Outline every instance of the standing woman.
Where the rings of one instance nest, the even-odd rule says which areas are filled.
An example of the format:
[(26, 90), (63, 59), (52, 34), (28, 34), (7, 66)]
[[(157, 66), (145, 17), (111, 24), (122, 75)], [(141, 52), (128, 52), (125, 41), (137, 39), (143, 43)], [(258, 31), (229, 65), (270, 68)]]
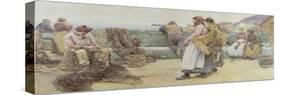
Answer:
[(65, 49), (64, 44), (64, 37), (67, 33), (68, 32), (71, 30), (72, 26), (67, 24), (66, 21), (66, 19), (64, 18), (58, 18), (57, 23), (55, 23), (54, 27), (55, 31), (54, 36), (54, 40), (56, 44), (57, 49), (57, 53), (59, 54), (63, 54)]
[(203, 73), (204, 71), (205, 59), (205, 55), (203, 52), (202, 53), (198, 47), (195, 46), (198, 46), (194, 44), (192, 40), (203, 36), (207, 34), (207, 29), (204, 23), (204, 18), (200, 16), (196, 16), (191, 19), (193, 19), (194, 29), (193, 33), (188, 37), (185, 39), (184, 44), (186, 46), (182, 61), (182, 73), (180, 76), (176, 77), (177, 80), (181, 80), (190, 78), (190, 74), (193, 73)]
[(222, 67), (224, 63), (223, 60), (223, 52), (222, 47), (226, 45), (226, 42), (228, 38), (227, 34), (219, 30), (219, 29), (213, 18), (209, 17), (205, 19), (206, 25), (207, 25), (208, 33), (205, 37), (210, 41), (207, 43), (208, 49), (210, 53), (209, 55), (206, 55), (205, 61), (206, 63), (204, 69), (205, 67), (205, 71), (209, 71), (207, 73), (210, 71), (217, 71), (217, 67)]

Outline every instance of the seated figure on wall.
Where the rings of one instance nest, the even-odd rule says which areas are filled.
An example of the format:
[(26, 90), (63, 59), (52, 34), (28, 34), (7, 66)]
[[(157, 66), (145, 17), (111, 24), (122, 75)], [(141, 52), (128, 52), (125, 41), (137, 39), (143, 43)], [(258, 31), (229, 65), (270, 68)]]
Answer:
[(184, 41), (183, 30), (180, 26), (177, 25), (175, 21), (171, 21), (166, 25), (164, 25), (160, 27), (159, 31), (164, 32), (165, 36), (166, 35), (168, 42), (168, 43), (170, 50), (178, 56), (182, 57), (183, 55), (184, 48), (183, 43)]
[[(52, 28), (50, 24), (51, 24), (51, 20), (49, 19), (43, 19), (42, 22), (35, 27), (34, 36), (35, 51), (40, 50), (44, 49), (43, 48), (43, 43), (44, 37), (50, 38), (50, 40), (54, 40), (52, 39), (48, 36), (48, 35), (52, 34), (54, 30)], [(53, 43), (52, 44), (53, 46)]]
[[(87, 25), (84, 25), (80, 26), (75, 29), (77, 31), (71, 32), (69, 33), (64, 36), (64, 40), (66, 49), (61, 63), (60, 64), (60, 68), (64, 70), (79, 70), (82, 65), (88, 65), (98, 67), (103, 66), (104, 68), (107, 64), (109, 60), (108, 59), (109, 53), (104, 49), (98, 46), (94, 38), (89, 32), (93, 31), (91, 30), (93, 29), (86, 26)], [(102, 58), (101, 57), (100, 59), (101, 55), (105, 55)], [(95, 58), (98, 57), (100, 58)]]

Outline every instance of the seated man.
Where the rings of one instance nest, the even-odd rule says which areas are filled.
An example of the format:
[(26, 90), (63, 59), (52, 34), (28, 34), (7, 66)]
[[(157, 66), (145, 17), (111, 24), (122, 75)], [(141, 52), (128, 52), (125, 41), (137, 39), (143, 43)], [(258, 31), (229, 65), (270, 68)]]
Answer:
[[(104, 58), (94, 58), (96, 57), (100, 57), (100, 55), (96, 55), (99, 54), (104, 55), (105, 52), (99, 47), (98, 47), (94, 38), (89, 32), (93, 31), (91, 30), (93, 29), (86, 26), (87, 25), (83, 25), (81, 26), (80, 26), (75, 29), (77, 31), (71, 32), (69, 33), (64, 36), (64, 40), (66, 49), (61, 65), (64, 67), (60, 69), (74, 69), (76, 70), (80, 68), (78, 67), (82, 65), (87, 65), (91, 63), (96, 63), (92, 61), (108, 61), (108, 59), (104, 60), (101, 60)], [(102, 51), (99, 53), (97, 53), (97, 51)], [(94, 54), (95, 52), (96, 54)], [(76, 69), (74, 68), (78, 68)]]

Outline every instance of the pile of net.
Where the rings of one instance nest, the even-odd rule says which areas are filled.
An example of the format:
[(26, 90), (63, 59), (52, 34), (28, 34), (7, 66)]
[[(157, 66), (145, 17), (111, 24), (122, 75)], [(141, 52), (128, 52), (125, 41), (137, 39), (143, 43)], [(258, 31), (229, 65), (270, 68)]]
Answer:
[[(131, 68), (137, 68), (142, 67), (146, 65), (146, 63), (154, 62), (157, 60), (152, 55), (146, 54), (144, 49), (139, 48), (140, 46), (140, 41), (137, 39), (130, 36), (127, 29), (117, 28), (106, 28), (107, 38), (109, 42), (111, 42), (112, 53), (106, 52), (103, 48), (91, 50), (86, 50), (89, 57), (90, 64), (87, 66), (83, 66), (79, 64), (77, 56), (74, 52), (70, 51), (66, 51), (63, 59), (59, 67), (61, 70), (71, 71), (71, 73), (66, 74), (58, 76), (53, 82), (53, 84), (57, 90), (64, 91), (80, 91), (91, 90), (95, 83), (100, 82), (106, 82), (119, 83), (133, 85), (138, 85), (142, 83), (142, 79), (138, 76), (131, 74), (124, 64)], [(116, 55), (120, 58), (116, 59), (111, 58), (112, 54)]]
[(113, 59), (114, 61), (112, 62), (127, 64), (128, 67), (133, 68), (137, 68), (145, 66), (147, 62), (148, 63), (155, 62), (156, 60), (157, 59), (153, 56), (149, 54), (146, 54), (144, 49), (139, 48), (140, 46), (140, 41), (136, 38), (132, 38), (129, 34), (127, 29), (121, 28), (106, 28), (106, 31), (108, 42), (111, 42), (111, 47), (113, 51), (114, 54), (118, 56), (119, 59)]
[(87, 49), (90, 63), (89, 65), (83, 65), (79, 64), (76, 54), (70, 51), (65, 52), (70, 54), (64, 57), (63, 61), (62, 61), (60, 69), (66, 70), (71, 72), (69, 73), (58, 76), (53, 82), (54, 87), (55, 86), (57, 90), (65, 92), (66, 91), (81, 91), (92, 90), (92, 86), (93, 86), (95, 82), (108, 82), (126, 84), (133, 85), (137, 85), (142, 83), (142, 81), (140, 77), (131, 74), (127, 68), (121, 65), (112, 64), (110, 58), (110, 53), (106, 50), (103, 48), (98, 48), (94, 49), (88, 50)]
[(53, 58), (45, 52), (43, 51), (32, 52), (28, 51), (26, 54), (26, 71), (33, 72), (44, 72), (47, 70), (45, 69), (56, 67), (61, 60), (58, 58)]
[[(86, 49), (87, 55), (88, 57), (89, 55), (89, 62), (90, 64), (86, 67), (97, 68), (103, 68), (109, 63), (110, 59), (110, 54), (108, 49), (101, 47), (95, 47), (97, 48), (90, 49)], [(59, 65), (59, 69), (66, 71), (81, 71), (86, 66), (79, 64), (79, 60), (76, 53), (74, 51), (70, 50), (66, 50), (63, 58)]]
[(97, 82), (108, 82), (126, 84), (133, 85), (137, 85), (142, 83), (143, 82), (139, 76), (132, 75), (127, 69), (127, 68), (121, 65), (111, 65), (107, 66), (103, 69), (96, 70), (95, 68), (92, 68), (86, 71), (69, 73), (67, 74), (61, 75), (57, 77), (56, 78), (53, 82), (53, 84), (57, 90), (65, 92), (74, 91), (83, 91), (92, 90), (92, 86)]
[(56, 89), (60, 91), (67, 91), (65, 92), (74, 91), (79, 91), (92, 90), (91, 86), (92, 86), (95, 81), (100, 81), (102, 77), (102, 73), (101, 75), (100, 72), (80, 72), (76, 73), (72, 73), (59, 76), (53, 81), (53, 84)]

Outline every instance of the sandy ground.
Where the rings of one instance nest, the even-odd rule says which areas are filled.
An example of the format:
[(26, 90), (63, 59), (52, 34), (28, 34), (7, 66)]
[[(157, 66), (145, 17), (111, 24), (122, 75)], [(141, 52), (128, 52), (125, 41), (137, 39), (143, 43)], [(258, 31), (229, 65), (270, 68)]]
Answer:
[[(132, 85), (113, 83), (102, 83), (104, 82), (95, 83), (92, 87), (94, 91), (105, 90), (129, 89), (136, 88), (159, 87), (167, 86), (186, 85), (198, 84), (219, 83), (232, 82), (243, 81), (266, 80), (273, 79), (273, 68), (260, 68), (257, 60), (235, 60), (233, 61), (229, 59), (225, 59), (225, 64), (223, 68), (219, 68), (219, 71), (212, 74), (206, 78), (202, 78), (196, 77), (198, 75), (192, 75), (192, 78), (187, 80), (175, 80), (175, 77), (179, 74), (180, 70), (180, 59), (169, 59), (167, 60), (157, 60), (157, 62), (149, 64), (141, 68), (134, 69), (130, 68), (131, 74), (138, 75), (142, 76), (143, 83), (139, 85)], [(52, 80), (54, 80), (57, 75), (64, 74), (55, 68), (48, 68), (44, 66), (39, 66), (47, 71), (35, 73), (36, 78), (35, 83), (36, 92), (39, 93), (62, 93), (56, 90), (52, 84)]]

